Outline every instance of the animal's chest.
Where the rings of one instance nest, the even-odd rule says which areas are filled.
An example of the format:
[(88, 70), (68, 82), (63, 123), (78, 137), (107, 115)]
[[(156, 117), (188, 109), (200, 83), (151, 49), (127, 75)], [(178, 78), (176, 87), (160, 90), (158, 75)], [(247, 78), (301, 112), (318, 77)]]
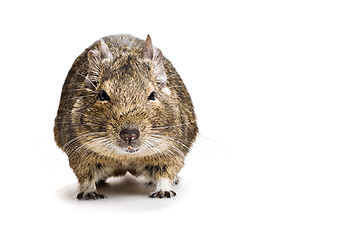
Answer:
[(121, 163), (117, 162), (110, 162), (112, 163), (107, 163), (99, 164), (100, 167), (98, 169), (99, 175), (104, 177), (105, 178), (113, 176), (122, 176), (126, 174), (128, 172), (135, 176), (138, 176), (142, 174), (144, 167), (142, 164), (130, 162)]

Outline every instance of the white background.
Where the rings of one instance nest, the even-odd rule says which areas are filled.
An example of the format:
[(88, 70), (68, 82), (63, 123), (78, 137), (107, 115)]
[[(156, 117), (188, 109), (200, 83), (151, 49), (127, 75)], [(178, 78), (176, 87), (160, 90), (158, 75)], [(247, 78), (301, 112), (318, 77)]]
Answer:
[[(0, 7), (1, 37), (0, 41), (1, 91), (1, 161), (0, 234), (2, 239), (294, 239), (360, 239), (360, 172), (359, 153), (360, 135), (359, 90), (360, 70), (360, 8), (356, 1), (178, 1), (100, 1), (6, 1)], [(144, 39), (149, 32), (154, 42), (173, 63), (182, 77), (192, 96), (198, 118), (200, 135), (181, 172), (182, 181), (175, 189), (179, 195), (172, 199), (148, 199), (147, 195), (153, 189), (128, 176), (123, 179), (113, 179), (103, 191), (109, 199), (94, 201), (76, 201), (77, 181), (68, 164), (66, 155), (57, 148), (53, 140), (52, 129), (63, 82), (75, 58), (87, 47), (102, 36), (127, 32)]]

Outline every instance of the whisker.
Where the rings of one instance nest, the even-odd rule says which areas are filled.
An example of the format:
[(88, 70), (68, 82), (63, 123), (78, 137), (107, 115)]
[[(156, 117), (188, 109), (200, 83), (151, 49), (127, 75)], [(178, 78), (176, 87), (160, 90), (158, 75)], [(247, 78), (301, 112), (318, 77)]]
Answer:
[(189, 147), (179, 140), (175, 139), (171, 137), (165, 136), (164, 135), (152, 134), (153, 135), (151, 136), (156, 138), (157, 137), (161, 139), (161, 138), (165, 138), (172, 141), (176, 142), (180, 144), (187, 149), (191, 149)]
[[(160, 146), (164, 152), (161, 153), (166, 154), (171, 157), (177, 157), (175, 153), (174, 154), (174, 150), (175, 152), (184, 157), (184, 153), (176, 146), (173, 144), (169, 145), (166, 140), (159, 138), (153, 135), (149, 138), (156, 141), (160, 141), (160, 143), (166, 143), (166, 148), (160, 144), (159, 143), (158, 147), (160, 150)], [(177, 141), (172, 138), (167, 137), (168, 139), (179, 143), (185, 147), (188, 148), (188, 147), (179, 141)], [(167, 136), (163, 136), (161, 137), (165, 137)], [(157, 136), (162, 136), (160, 135), (159, 135)], [(172, 149), (173, 151), (171, 151)]]
[[(84, 77), (84, 79), (90, 83), (95, 89), (96, 87), (92, 81), (86, 76), (83, 75), (78, 72), (76, 72), (77, 74), (83, 77)], [(98, 72), (99, 71), (98, 66), (95, 66), (92, 64), (90, 65), (92, 69), (94, 72)]]
[[(102, 120), (104, 120), (99, 117), (93, 116), (92, 116), (82, 112), (77, 111), (76, 114), (81, 114), (87, 117), (94, 119)], [(72, 113), (72, 110), (67, 109), (63, 108), (57, 108), (62, 111), (67, 111), (68, 113)]]
[(144, 140), (144, 144), (143, 142), (145, 148), (150, 152), (151, 152), (151, 156), (155, 156), (159, 155), (159, 154), (156, 148), (154, 148), (153, 144), (151, 144), (147, 139), (145, 142)]
[(156, 126), (151, 129), (164, 129), (176, 127), (182, 126), (194, 123), (198, 120), (193, 120), (195, 121), (191, 121), (184, 123), (176, 125), (168, 126)]
[(87, 89), (81, 88), (73, 88), (73, 89), (65, 91), (61, 91), (64, 93), (65, 92), (76, 92), (76, 90), (82, 90), (87, 91)]
[(169, 76), (167, 76), (167, 78), (171, 78), (171, 77), (179, 75), (176, 73), (174, 74), (173, 74)]
[(63, 100), (78, 99), (87, 97), (91, 97), (91, 96), (95, 97), (97, 95), (95, 94), (89, 94), (91, 95), (86, 95), (82, 96), (74, 97), (63, 99)]
[(185, 88), (185, 86), (172, 86), (167, 88), (170, 88), (168, 89), (173, 88)]
[(67, 142), (68, 143), (66, 143), (61, 147), (65, 149), (68, 145), (75, 141), (77, 141), (88, 136), (94, 135), (98, 135), (105, 134), (108, 132), (92, 132), (84, 134), (83, 134), (79, 136), (75, 137)]
[(153, 141), (155, 139), (150, 137), (148, 143), (150, 146), (152, 150), (154, 156), (161, 157), (159, 156), (163, 153), (160, 151), (165, 149), (160, 149), (160, 146), (162, 146), (158, 144), (154, 144)]
[(82, 74), (78, 72), (75, 73), (86, 79), (88, 79), (87, 76), (85, 76)]
[(104, 127), (103, 125), (88, 123), (80, 123), (66, 122), (60, 122), (58, 123), (68, 124), (72, 124), (76, 126), (83, 126), (81, 125), (90, 126), (95, 126)]
[[(106, 145), (107, 144), (103, 144), (106, 143), (111, 140), (107, 137), (105, 136), (103, 137), (96, 138), (86, 141), (85, 143), (79, 144), (81, 145), (74, 149), (72, 149), (69, 153), (69, 158), (71, 157), (80, 151), (84, 151), (82, 152), (80, 152), (80, 154), (84, 153), (89, 150), (88, 147), (97, 147), (96, 145), (101, 145), (99, 146), (102, 147), (99, 152), (101, 152), (105, 149)], [(95, 145), (94, 145), (94, 143), (97, 144)]]

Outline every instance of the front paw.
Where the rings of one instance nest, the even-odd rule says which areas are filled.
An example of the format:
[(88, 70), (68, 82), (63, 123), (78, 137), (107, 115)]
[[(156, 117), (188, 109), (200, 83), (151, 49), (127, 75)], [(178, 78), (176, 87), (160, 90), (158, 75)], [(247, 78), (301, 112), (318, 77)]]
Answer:
[(77, 199), (82, 200), (87, 200), (92, 199), (94, 200), (98, 199), (102, 199), (107, 198), (106, 195), (97, 193), (98, 192), (89, 192), (87, 193), (81, 192), (77, 195)]
[(156, 191), (151, 193), (149, 196), (149, 198), (169, 198), (177, 196), (175, 192), (171, 190), (167, 191), (165, 191), (159, 190), (161, 191)]

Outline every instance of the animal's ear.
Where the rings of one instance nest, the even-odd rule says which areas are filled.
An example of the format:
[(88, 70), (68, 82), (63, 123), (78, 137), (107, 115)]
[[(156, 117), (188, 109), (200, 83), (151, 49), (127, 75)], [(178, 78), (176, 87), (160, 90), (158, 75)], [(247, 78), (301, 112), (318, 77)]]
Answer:
[(161, 50), (157, 48), (152, 46), (152, 41), (149, 35), (148, 34), (141, 55), (143, 59), (149, 59), (153, 61), (154, 67), (154, 74), (156, 78), (157, 83), (158, 83), (160, 88), (162, 88), (166, 86), (167, 78), (164, 67), (163, 62), (163, 56)]
[(101, 55), (101, 59), (107, 61), (111, 61), (113, 58), (113, 56), (110, 50), (102, 38), (100, 41), (99, 50)]
[(165, 87), (167, 82), (167, 75), (166, 75), (163, 63), (163, 56), (161, 50), (157, 48), (154, 48), (153, 62), (154, 64), (154, 72), (156, 79), (156, 80), (160, 87), (161, 88)]
[(88, 62), (88, 73), (85, 79), (86, 83), (85, 81), (87, 87), (93, 90), (95, 89), (99, 81), (100, 67), (104, 62), (110, 62), (113, 58), (113, 56), (110, 50), (104, 41), (101, 39), (97, 48), (97, 49), (92, 50), (88, 51), (88, 56), (87, 54)]
[(144, 59), (152, 59), (153, 57), (153, 47), (151, 38), (148, 34), (143, 48), (141, 53), (141, 57)]

